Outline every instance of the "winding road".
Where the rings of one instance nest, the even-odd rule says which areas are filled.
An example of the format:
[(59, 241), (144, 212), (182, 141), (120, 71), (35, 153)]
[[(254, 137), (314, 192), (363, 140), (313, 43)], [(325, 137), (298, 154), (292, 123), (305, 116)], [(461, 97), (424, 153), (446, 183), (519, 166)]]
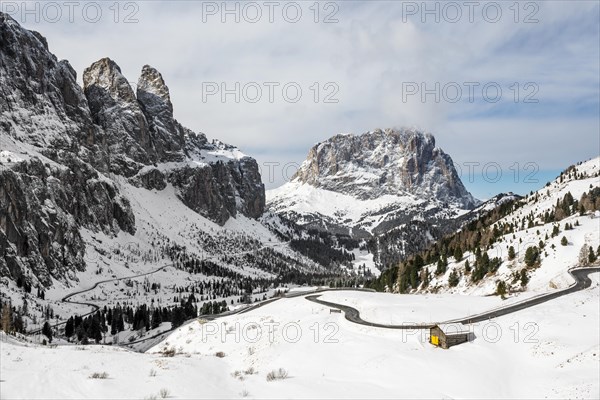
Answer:
[[(71, 297), (91, 291), (95, 289), (102, 284), (147, 276), (154, 274), (160, 271), (173, 266), (173, 264), (167, 264), (147, 272), (124, 277), (108, 279), (96, 282), (92, 287), (74, 292), (63, 297), (60, 302), (85, 306), (91, 307), (92, 310), (81, 315), (82, 318), (88, 316), (99, 310), (101, 308), (97, 304), (86, 302), (80, 302), (69, 300)], [(231, 254), (231, 256), (237, 256), (257, 252), (266, 248), (272, 248), (289, 244), (289, 242), (278, 242), (280, 243), (267, 244), (263, 244), (263, 246), (257, 249), (249, 250)], [(37, 328), (26, 333), (29, 335), (39, 334), (43, 328)], [(66, 324), (66, 320), (58, 323), (51, 324), (51, 327), (55, 328)], [(219, 257), (219, 255), (215, 255), (203, 259), (203, 261), (213, 260)]]
[[(494, 318), (520, 311), (569, 294), (589, 288), (592, 282), (589, 276), (592, 273), (596, 273), (600, 272), (600, 267), (587, 267), (568, 270), (569, 274), (575, 279), (575, 283), (568, 288), (549, 293), (543, 294), (520, 302), (466, 317), (440, 322), (441, 323), (458, 323), (467, 324), (485, 321)], [(407, 330), (422, 329), (428, 329), (434, 326), (436, 323), (408, 324), (394, 325), (369, 322), (361, 318), (358, 310), (352, 307), (319, 299), (320, 295), (310, 295), (305, 298), (313, 302), (329, 307), (341, 310), (345, 313), (345, 318), (349, 321), (357, 324), (374, 327), (390, 329), (403, 329)]]
[[(358, 310), (352, 307), (319, 299), (321, 292), (346, 290), (375, 292), (371, 289), (353, 288), (323, 288), (301, 292), (288, 293), (283, 296), (266, 300), (252, 305), (248, 307), (216, 315), (199, 316), (203, 319), (211, 320), (230, 315), (246, 313), (276, 301), (282, 298), (292, 298), (305, 296), (305, 299), (321, 305), (343, 311), (347, 320), (354, 323), (366, 326), (389, 329), (410, 330), (430, 329), (435, 323), (408, 324), (396, 325), (374, 323), (361, 318)], [(483, 313), (443, 322), (444, 323), (461, 323), (466, 324), (484, 321), (512, 313), (541, 304), (556, 298), (589, 288), (592, 282), (588, 274), (600, 272), (600, 267), (571, 269), (568, 273), (575, 279), (575, 283), (566, 289), (544, 294), (513, 304), (487, 311)], [(171, 329), (153, 336), (132, 342), (124, 345), (130, 347), (137, 344), (136, 351), (144, 352), (165, 339), (168, 334), (175, 329)], [(196, 320), (192, 319), (186, 322), (186, 324)]]
[[(253, 304), (251, 306), (216, 315), (202, 315), (197, 318), (209, 320), (231, 315), (246, 313), (276, 301), (282, 298), (291, 298), (305, 296), (305, 299), (321, 305), (343, 311), (347, 320), (354, 323), (366, 326), (389, 329), (411, 330), (426, 329), (433, 327), (435, 323), (406, 324), (396, 325), (375, 323), (362, 319), (358, 310), (350, 306), (318, 299), (322, 295), (317, 293), (328, 291), (351, 290), (374, 292), (370, 289), (348, 288), (322, 288), (303, 292), (289, 293), (281, 297), (273, 298)], [(592, 283), (589, 274), (600, 272), (600, 267), (574, 268), (568, 271), (576, 282), (565, 289), (543, 294), (512, 304), (481, 313), (447, 321), (439, 323), (458, 323), (467, 324), (485, 321), (526, 309), (569, 294), (589, 288)], [(87, 316), (97, 311), (101, 307), (92, 303), (69, 301), (71, 297), (96, 289), (98, 285), (110, 282), (136, 278), (153, 274), (172, 266), (171, 263), (148, 272), (120, 278), (107, 279), (97, 282), (90, 288), (71, 293), (62, 298), (62, 302), (93, 307), (91, 311), (81, 316)], [(172, 328), (152, 336), (128, 343), (123, 345), (130, 347), (144, 343), (142, 347), (137, 346), (137, 351), (144, 351), (165, 338), (175, 328)], [(42, 329), (36, 329), (28, 334), (38, 334)], [(66, 321), (51, 325), (54, 327), (64, 325)], [(186, 322), (186, 324), (195, 320), (195, 318)]]
[[(60, 301), (61, 302), (86, 306), (92, 307), (92, 310), (86, 313), (81, 315), (81, 317), (85, 317), (94, 313), (100, 309), (98, 305), (93, 303), (72, 301), (68, 299), (74, 296), (93, 290), (102, 284), (117, 281), (136, 278), (150, 275), (158, 272), (172, 266), (172, 264), (168, 264), (158, 268), (146, 273), (142, 273), (125, 277), (108, 279), (96, 282), (93, 286), (87, 289), (80, 290), (69, 294), (63, 297)], [(56, 327), (61, 326), (66, 324), (66, 320), (58, 323), (52, 324), (51, 327)], [(36, 334), (41, 332), (41, 328), (28, 332), (28, 334)]]

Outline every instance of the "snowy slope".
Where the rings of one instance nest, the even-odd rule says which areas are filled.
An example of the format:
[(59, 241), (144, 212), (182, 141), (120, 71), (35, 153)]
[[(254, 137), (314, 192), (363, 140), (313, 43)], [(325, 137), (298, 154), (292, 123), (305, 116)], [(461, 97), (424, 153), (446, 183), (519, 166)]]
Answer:
[(295, 180), (278, 188), (266, 192), (268, 205), (271, 211), (294, 216), (299, 224), (304, 225), (319, 219), (331, 224), (346, 225), (353, 229), (365, 230), (370, 233), (392, 213), (399, 209), (417, 208), (424, 205), (426, 201), (409, 194), (402, 196), (386, 195), (373, 199), (359, 199), (351, 195), (315, 187), (309, 184)]
[[(445, 350), (428, 345), (426, 333), (380, 329), (354, 325), (339, 314), (330, 314), (327, 308), (300, 298), (284, 299), (247, 313), (220, 319), (215, 323), (194, 322), (177, 330), (161, 344), (144, 354), (103, 346), (73, 346), (53, 348), (24, 345), (4, 336), (1, 341), (0, 394), (3, 398), (82, 398), (92, 393), (95, 398), (128, 398), (159, 397), (162, 388), (173, 398), (491, 398), (597, 398), (600, 390), (599, 306), (600, 298), (598, 275), (593, 274), (594, 287), (488, 323), (471, 326), (476, 338), (471, 342)], [(390, 296), (344, 292), (335, 295), (357, 303), (368, 302), (391, 313), (377, 316), (385, 323), (392, 315)], [(464, 302), (449, 297), (436, 305), (440, 314), (450, 315), (464, 307)], [(413, 304), (420, 311), (431, 305), (427, 296), (396, 296)], [(288, 372), (288, 378), (271, 381), (266, 379), (268, 373), (280, 368)], [(472, 297), (472, 308), (486, 308), (488, 300)], [(88, 378), (95, 372), (109, 374), (106, 380)], [(176, 350), (174, 358), (162, 355), (164, 348)], [(430, 371), (434, 367), (444, 372), (432, 380)], [(403, 307), (402, 301), (395, 300), (395, 307)], [(33, 379), (40, 385), (25, 384)], [(278, 324), (269, 336), (269, 327)]]
[[(558, 200), (562, 200), (567, 193), (571, 193), (575, 200), (579, 200), (583, 194), (600, 186), (600, 157), (583, 162), (569, 172), (578, 174), (579, 180), (565, 173), (563, 179), (558, 178), (545, 187), (521, 200), (523, 205), (499, 220), (491, 227), (512, 224), (516, 227), (515, 232), (503, 235), (487, 252), (490, 258), (499, 257), (503, 262), (496, 273), (487, 276), (476, 284), (471, 281), (464, 268), (466, 259), (473, 265), (474, 255), (467, 252), (459, 263), (450, 256), (447, 270), (443, 275), (435, 276), (436, 265), (425, 266), (432, 278), (427, 288), (419, 288), (423, 291), (476, 294), (494, 294), (498, 280), (504, 281), (516, 291), (525, 290), (535, 292), (544, 292), (566, 287), (572, 282), (566, 271), (574, 266), (581, 266), (580, 253), (583, 246), (590, 246), (595, 252), (600, 244), (600, 213), (591, 211), (582, 216), (578, 212), (557, 222), (544, 223), (543, 216), (546, 212), (551, 213)], [(520, 288), (518, 283), (513, 282), (513, 274), (522, 270), (525, 266), (524, 260), (526, 249), (532, 246), (539, 246), (540, 240), (545, 244), (540, 255), (541, 260), (536, 268), (528, 268), (529, 282), (525, 288)], [(448, 279), (454, 270), (462, 278), (455, 288), (448, 287)], [(534, 227), (528, 228), (528, 224), (523, 225), (523, 220), (533, 215)], [(513, 261), (508, 259), (508, 250), (511, 246), (515, 249), (516, 257)], [(559, 226), (559, 234), (552, 238), (552, 233), (555, 226)], [(560, 243), (564, 236), (569, 243), (565, 246)], [(573, 225), (573, 230), (565, 230), (565, 224)]]

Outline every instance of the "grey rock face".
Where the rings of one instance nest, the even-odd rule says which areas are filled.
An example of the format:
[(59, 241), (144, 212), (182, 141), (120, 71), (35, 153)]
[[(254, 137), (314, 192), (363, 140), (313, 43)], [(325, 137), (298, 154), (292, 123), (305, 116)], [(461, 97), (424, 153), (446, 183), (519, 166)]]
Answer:
[(97, 125), (101, 126), (104, 132), (104, 144), (108, 149), (109, 153), (120, 159), (127, 157), (140, 164), (145, 164), (157, 160), (153, 144), (151, 140), (148, 124), (134, 93), (126, 78), (121, 74), (121, 70), (116, 63), (108, 58), (104, 58), (94, 63), (84, 71), (83, 79), (85, 92), (94, 121)]
[(202, 215), (207, 217), (222, 225), (231, 217), (235, 217), (238, 211), (251, 218), (258, 218), (263, 214), (265, 206), (264, 186), (260, 183), (260, 177), (257, 164), (255, 160), (249, 158), (239, 163), (229, 162), (225, 163), (220, 161), (200, 167), (186, 167), (173, 170), (169, 175), (168, 180), (177, 188), (180, 199), (190, 208)]
[(94, 231), (101, 230), (108, 234), (118, 233), (119, 229), (135, 234), (135, 219), (127, 200), (121, 197), (112, 183), (101, 178), (95, 170), (74, 156), (64, 156), (65, 165), (60, 167), (45, 165), (37, 158), (22, 162), (9, 169), (0, 171), (0, 229), (5, 238), (7, 257), (0, 261), (0, 272), (16, 279), (25, 273), (27, 266), (43, 285), (49, 285), (51, 276), (60, 279), (73, 269), (81, 271), (85, 269), (84, 255), (85, 245), (79, 232), (79, 227), (85, 227)]
[[(358, 239), (370, 239), (375, 262), (382, 268), (391, 265), (421, 249), (460, 226), (455, 221), (467, 209), (471, 209), (478, 203), (464, 187), (449, 156), (436, 146), (433, 135), (410, 129), (377, 130), (360, 135), (337, 135), (313, 147), (291, 182), (272, 192), (268, 204), (269, 210), (289, 219), (301, 221), (303, 227), (348, 235)], [(323, 190), (315, 190), (309, 186)]]
[(360, 199), (374, 199), (386, 194), (393, 195), (413, 194), (423, 198), (434, 199), (459, 205), (464, 208), (472, 208), (477, 202), (467, 191), (460, 180), (450, 157), (437, 147), (433, 136), (419, 131), (406, 129), (395, 130), (388, 129), (371, 131), (361, 135), (337, 135), (312, 147), (306, 160), (293, 178), (316, 187), (352, 195)]
[(0, 131), (20, 141), (42, 147), (71, 148), (80, 140), (95, 135), (96, 129), (93, 125), (86, 98), (76, 82), (76, 73), (67, 61), (58, 62), (55, 56), (50, 53), (46, 41), (40, 34), (23, 29), (8, 15), (0, 12)]
[(179, 161), (183, 160), (183, 156), (182, 151), (185, 146), (185, 134), (184, 129), (173, 117), (173, 107), (170, 98), (169, 90), (164, 81), (161, 74), (155, 69), (145, 64), (137, 85), (137, 98), (149, 124), (151, 132), (153, 144), (159, 161)]
[(161, 171), (156, 168), (150, 168), (152, 169), (144, 170), (140, 171), (137, 175), (129, 179), (130, 183), (137, 187), (143, 187), (149, 190), (157, 190), (159, 191), (164, 190), (167, 184), (165, 175)]

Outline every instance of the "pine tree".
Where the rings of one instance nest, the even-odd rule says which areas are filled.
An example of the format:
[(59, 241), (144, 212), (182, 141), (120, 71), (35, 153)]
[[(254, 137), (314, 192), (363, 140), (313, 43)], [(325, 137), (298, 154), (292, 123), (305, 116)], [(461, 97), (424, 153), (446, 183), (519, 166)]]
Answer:
[(588, 258), (589, 263), (593, 263), (597, 260), (597, 256), (594, 252), (593, 248), (591, 247), (590, 246)]
[(524, 287), (528, 284), (529, 280), (529, 276), (528, 278), (526, 269), (522, 269), (521, 272), (520, 276), (521, 286)]
[(65, 335), (68, 339), (69, 338), (74, 334), (74, 322), (73, 317), (70, 317), (67, 321), (65, 327)]
[(507, 292), (506, 284), (503, 280), (499, 280), (497, 283), (497, 285), (496, 294), (499, 295), (503, 298), (504, 298)]
[(566, 237), (564, 235), (563, 238), (561, 240), (561, 244), (562, 246), (566, 246), (568, 245), (568, 241)]
[(52, 330), (48, 321), (46, 321), (43, 326), (42, 330), (42, 334), (47, 337), (49, 342), (51, 343), (52, 341)]
[(118, 325), (117, 314), (116, 312), (113, 312), (112, 315), (111, 330), (110, 332), (113, 336), (117, 334)]
[(460, 279), (456, 271), (457, 270), (452, 270), (449, 275), (448, 282), (448, 283), (450, 287), (454, 287), (458, 285)]
[(463, 253), (461, 248), (459, 247), (461, 246), (457, 246), (454, 251), (454, 257), (456, 262), (461, 261), (463, 257)]
[(447, 265), (441, 257), (440, 259), (438, 259), (436, 270), (436, 275), (440, 275), (446, 272), (446, 267)]
[(508, 259), (510, 260), (514, 260), (516, 256), (515, 250), (513, 246), (510, 246), (508, 250)]
[(539, 254), (537, 248), (534, 246), (532, 246), (527, 248), (525, 255), (525, 260), (524, 258), (525, 263), (528, 267), (532, 267), (536, 262), (538, 260), (538, 256)]
[(160, 311), (157, 309), (155, 309), (152, 316), (152, 329), (155, 329), (159, 327), (162, 322), (162, 317)]

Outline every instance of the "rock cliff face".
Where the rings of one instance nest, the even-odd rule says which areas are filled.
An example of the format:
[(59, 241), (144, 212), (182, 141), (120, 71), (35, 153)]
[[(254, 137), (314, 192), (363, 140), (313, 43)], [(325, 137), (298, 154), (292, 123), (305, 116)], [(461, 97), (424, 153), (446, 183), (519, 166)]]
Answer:
[(85, 269), (85, 244), (79, 231), (83, 228), (115, 235), (122, 231), (131, 234), (136, 233), (136, 221), (129, 200), (120, 189), (124, 183), (162, 192), (171, 183), (179, 199), (192, 210), (221, 225), (239, 213), (254, 218), (261, 216), (265, 206), (265, 195), (256, 161), (235, 149), (217, 141), (209, 142), (203, 134), (197, 134), (185, 128), (174, 119), (169, 90), (159, 72), (150, 66), (144, 66), (135, 93), (115, 61), (105, 58), (92, 64), (83, 74), (84, 88), (78, 86), (75, 70), (65, 61), (59, 61), (50, 53), (47, 42), (39, 33), (26, 30), (6, 14), (0, 13), (0, 148), (6, 161), (0, 164), (0, 274), (15, 279), (30, 272), (44, 285), (49, 285), (52, 278), (72, 277), (75, 271)]
[(476, 203), (475, 199), (468, 193), (460, 180), (450, 157), (437, 147), (433, 136), (419, 131), (406, 129), (395, 130), (388, 129), (371, 131), (361, 135), (337, 135), (324, 142), (317, 144), (310, 150), (307, 158), (293, 178), (319, 188), (351, 195), (362, 200), (375, 199), (385, 195), (394, 195), (398, 196), (409, 194), (454, 204), (464, 208), (472, 208)]
[(147, 65), (143, 69), (137, 85), (137, 98), (149, 124), (153, 139), (153, 144), (159, 161), (174, 161), (179, 159), (182, 151), (185, 147), (185, 138), (186, 134), (185, 130), (173, 117), (173, 107), (170, 98), (169, 90), (164, 81), (161, 74), (155, 69)]
[(25, 30), (7, 15), (0, 13), (0, 93), (0, 127), (2, 134), (36, 146), (70, 149), (88, 136), (93, 137), (97, 128), (93, 124), (86, 97), (76, 82), (76, 73), (66, 60), (60, 62), (49, 52), (46, 40), (38, 33)]

